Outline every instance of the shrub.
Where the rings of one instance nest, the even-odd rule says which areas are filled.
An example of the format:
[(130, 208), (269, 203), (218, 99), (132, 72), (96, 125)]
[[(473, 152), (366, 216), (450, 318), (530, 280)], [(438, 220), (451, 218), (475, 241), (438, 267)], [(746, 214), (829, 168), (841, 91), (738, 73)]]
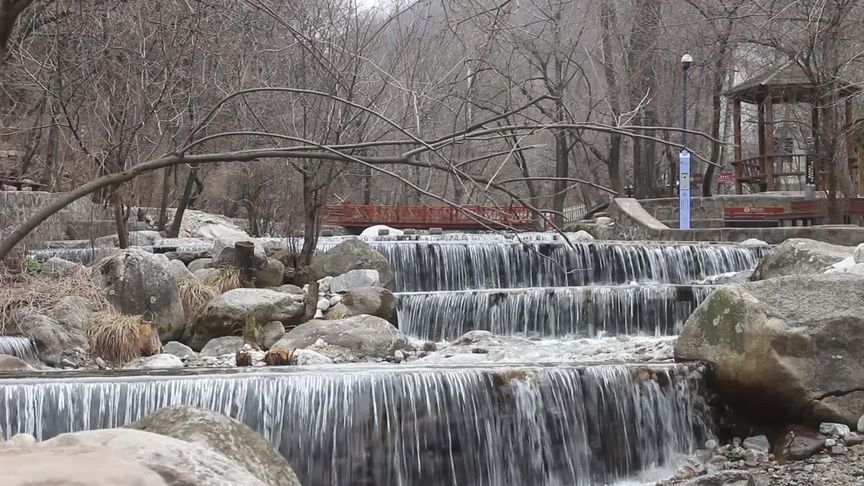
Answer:
[(187, 320), (194, 323), (202, 314), (204, 309), (208, 303), (220, 293), (218, 288), (214, 285), (203, 282), (194, 277), (189, 279), (184, 279), (178, 282), (178, 289)]
[(231, 266), (219, 268), (217, 273), (215, 276), (205, 279), (204, 283), (213, 287), (216, 289), (217, 295), (227, 292), (227, 291), (241, 287), (240, 276), (240, 272), (238, 268)]
[(123, 364), (141, 356), (142, 337), (148, 340), (153, 331), (151, 324), (145, 321), (139, 316), (133, 316), (122, 314), (112, 310), (94, 313), (87, 329), (87, 333), (92, 354), (101, 358), (114, 365)]

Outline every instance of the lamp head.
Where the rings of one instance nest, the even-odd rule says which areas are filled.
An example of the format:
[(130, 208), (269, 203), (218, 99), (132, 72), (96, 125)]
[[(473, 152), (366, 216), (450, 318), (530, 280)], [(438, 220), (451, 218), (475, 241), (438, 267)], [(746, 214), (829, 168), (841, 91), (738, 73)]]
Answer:
[(689, 53), (685, 53), (681, 58), (681, 62), (682, 66), (685, 71), (689, 69), (692, 65), (694, 61), (693, 62), (693, 58)]

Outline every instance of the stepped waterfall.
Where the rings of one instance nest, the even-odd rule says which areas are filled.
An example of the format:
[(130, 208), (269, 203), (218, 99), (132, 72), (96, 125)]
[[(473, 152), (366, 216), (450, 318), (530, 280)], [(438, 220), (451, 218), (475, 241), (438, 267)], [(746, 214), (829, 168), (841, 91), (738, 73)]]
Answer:
[[(304, 485), (490, 485), (537, 485), (564, 486), (606, 484), (646, 477), (673, 466), (676, 458), (692, 452), (713, 435), (712, 420), (702, 398), (704, 383), (699, 365), (671, 363), (593, 362), (542, 364), (516, 360), (510, 362), (466, 363), (354, 364), (185, 372), (74, 374), (38, 373), (0, 378), (0, 426), (6, 436), (27, 431), (42, 440), (69, 431), (123, 426), (163, 406), (187, 404), (217, 411), (243, 421), (271, 441), (290, 462)], [(536, 235), (519, 242), (497, 235), (445, 235), (405, 239), (376, 237), (368, 242), (388, 260), (393, 269), (399, 328), (413, 340), (448, 342), (476, 329), (523, 339), (573, 343), (608, 336), (626, 339), (667, 339), (676, 335), (690, 314), (716, 286), (702, 284), (719, 275), (753, 270), (768, 248), (731, 245), (606, 242), (568, 244)], [(322, 239), (318, 249), (327, 249), (345, 238)], [(26, 346), (24, 342), (0, 341), (0, 346)]]

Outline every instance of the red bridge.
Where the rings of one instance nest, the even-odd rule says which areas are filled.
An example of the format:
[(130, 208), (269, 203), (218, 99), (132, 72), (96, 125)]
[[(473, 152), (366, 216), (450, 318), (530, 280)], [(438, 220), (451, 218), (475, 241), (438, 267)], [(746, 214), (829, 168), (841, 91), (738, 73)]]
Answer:
[(401, 205), (383, 206), (346, 204), (327, 206), (324, 218), (325, 224), (347, 227), (367, 227), (380, 224), (396, 228), (409, 228), (426, 229), (434, 227), (445, 229), (461, 229), (514, 228), (524, 230), (536, 229), (533, 212), (527, 208), (519, 206), (512, 206), (499, 208), (482, 206), (468, 205), (458, 208), (449, 206)]

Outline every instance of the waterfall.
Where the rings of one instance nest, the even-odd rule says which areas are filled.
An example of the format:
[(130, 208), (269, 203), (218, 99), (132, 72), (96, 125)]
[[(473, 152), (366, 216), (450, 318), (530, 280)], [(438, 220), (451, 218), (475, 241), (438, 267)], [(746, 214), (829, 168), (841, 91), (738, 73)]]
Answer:
[(403, 292), (447, 290), (628, 284), (632, 282), (686, 284), (714, 275), (736, 271), (753, 270), (768, 247), (748, 247), (729, 245), (677, 244), (577, 243), (571, 245), (545, 242), (526, 244), (469, 242), (373, 242), (372, 246), (387, 258), (395, 275), (394, 290)]
[(499, 335), (518, 335), (528, 337), (559, 338), (568, 337), (593, 337), (601, 333), (609, 335), (634, 334), (661, 336), (677, 334), (690, 314), (713, 290), (712, 286), (636, 285), (609, 287), (567, 287), (409, 293), (396, 294), (399, 328), (407, 335), (429, 341), (454, 340), (469, 330), (484, 329)]
[(0, 425), (7, 436), (25, 431), (41, 440), (70, 431), (122, 426), (166, 405), (188, 404), (220, 412), (245, 422), (277, 446), (291, 462), (303, 484), (380, 485), (584, 485), (608, 483), (651, 467), (667, 465), (679, 454), (690, 453), (710, 435), (710, 421), (697, 404), (698, 380), (690, 377), (694, 365), (611, 366), (440, 368), (385, 367), (353, 365), (303, 369), (281, 368), (222, 374), (67, 377), (0, 379)]
[(40, 363), (38, 356), (38, 352), (35, 343), (29, 338), (21, 336), (8, 336), (4, 335), (0, 337), (0, 354), (15, 356), (31, 364)]

